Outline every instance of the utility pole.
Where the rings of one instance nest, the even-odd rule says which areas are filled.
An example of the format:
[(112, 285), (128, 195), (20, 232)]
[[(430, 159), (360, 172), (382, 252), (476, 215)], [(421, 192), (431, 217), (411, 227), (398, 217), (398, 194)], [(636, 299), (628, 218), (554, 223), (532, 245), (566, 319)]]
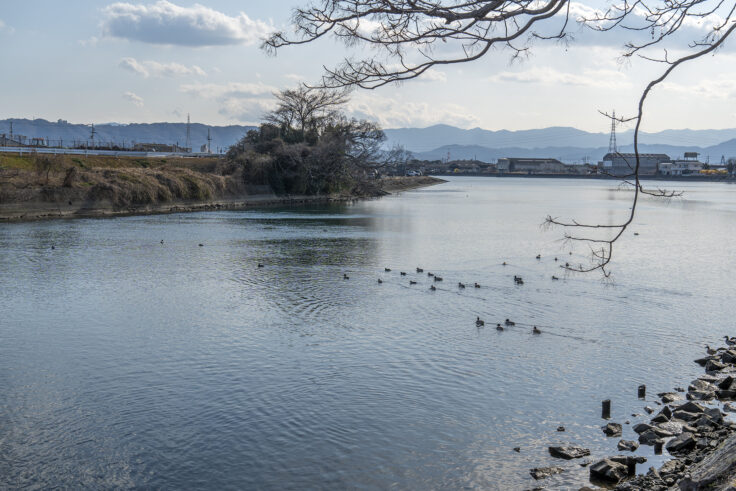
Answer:
[(187, 152), (191, 152), (191, 143), (190, 122), (190, 116), (188, 113), (187, 115), (186, 136), (185, 149)]
[(95, 143), (95, 139), (96, 131), (94, 124), (92, 124), (91, 127), (91, 133), (90, 137), (92, 146), (94, 148)]
[(207, 141), (207, 153), (210, 154), (211, 152), (211, 143), (212, 139), (211, 137), (210, 128), (208, 128)]

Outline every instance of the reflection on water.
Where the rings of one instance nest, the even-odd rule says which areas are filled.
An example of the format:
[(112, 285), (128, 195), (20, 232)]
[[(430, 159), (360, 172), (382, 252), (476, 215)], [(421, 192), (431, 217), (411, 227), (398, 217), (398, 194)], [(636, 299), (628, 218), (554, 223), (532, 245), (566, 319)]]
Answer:
[[(686, 183), (686, 200), (663, 203), (644, 199), (637, 223), (617, 249), (613, 287), (596, 276), (563, 277), (555, 260), (585, 261), (585, 250), (566, 253), (558, 231), (544, 232), (539, 226), (545, 215), (609, 222), (627, 214), (629, 194), (603, 181), (457, 178), (446, 184), (375, 201), (314, 207), (0, 225), (0, 486), (306, 489), (310, 488), (521, 489), (535, 486), (527, 469), (556, 463), (568, 471), (545, 482), (546, 487), (582, 485), (587, 471), (576, 464), (553, 462), (546, 446), (570, 443), (590, 446), (594, 458), (615, 453), (618, 439), (607, 439), (600, 429), (600, 400), (611, 397), (616, 422), (644, 420), (635, 387), (646, 382), (652, 395), (686, 383), (701, 372), (691, 360), (729, 331), (735, 310), (729, 294), (729, 275), (736, 246), (733, 224), (736, 202), (728, 186), (716, 183)], [(507, 317), (518, 323), (500, 333), (492, 327)], [(643, 448), (649, 466), (662, 461)], [(442, 283), (432, 283), (427, 271), (445, 277)], [(476, 315), (486, 320), (486, 329), (475, 328)], [(524, 286), (514, 285), (513, 275), (524, 276)], [(542, 328), (542, 336), (531, 335), (532, 324)], [(624, 439), (634, 434), (625, 424)]]

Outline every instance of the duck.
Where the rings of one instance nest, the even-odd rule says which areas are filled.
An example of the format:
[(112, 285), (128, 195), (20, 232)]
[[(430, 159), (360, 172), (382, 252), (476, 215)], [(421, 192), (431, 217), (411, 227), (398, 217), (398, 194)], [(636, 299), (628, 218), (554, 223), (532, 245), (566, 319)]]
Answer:
[(500, 331), (504, 331), (504, 329), (499, 322), (498, 324), (497, 322), (496, 330)]
[(387, 267), (385, 267), (384, 270), (386, 272), (391, 272), (391, 269)]
[(459, 281), (458, 286), (460, 289), (464, 289), (465, 287), (465, 286), (461, 281), (460, 283)]
[(728, 336), (724, 336), (724, 337), (726, 344), (731, 346), (736, 345), (736, 337), (733, 337), (729, 338)]
[(436, 276), (434, 276), (434, 281), (438, 282), (443, 281), (443, 278), (439, 276), (434, 275)]
[(418, 284), (417, 283), (417, 282), (413, 280), (410, 280), (409, 284), (412, 285)]
[(258, 263), (257, 266), (257, 268), (262, 268), (265, 266), (261, 263)]
[(428, 277), (433, 277), (434, 275), (433, 273), (429, 272), (427, 274)]
[(507, 264), (505, 261), (501, 264), (504, 266), (508, 265)]
[(201, 243), (198, 244), (199, 247), (203, 247), (203, 244)]
[(537, 326), (533, 326), (533, 328), (532, 333), (536, 335), (537, 335), (541, 334), (541, 330), (538, 329)]
[(422, 273), (425, 271), (421, 268), (417, 267), (416, 270), (417, 273)]
[(476, 282), (475, 284), (474, 282), (474, 288), (481, 288), (481, 285), (480, 284)]
[(349, 280), (349, 276), (347, 274), (343, 274), (343, 279), (345, 280)]
[(552, 280), (559, 280), (559, 278), (554, 275), (552, 276)]
[(405, 272), (400, 272), (401, 277), (402, 276), (406, 276), (407, 273)]
[(378, 284), (382, 284), (383, 282), (381, 278), (377, 278), (379, 279), (377, 280)]
[(507, 318), (505, 321), (505, 325), (510, 326), (514, 326), (515, 324), (516, 323)]
[(569, 268), (570, 266), (568, 262), (566, 262), (565, 265), (566, 268)]
[(706, 343), (705, 347), (708, 355), (713, 355), (717, 353), (717, 350), (716, 350), (712, 348), (708, 345)]
[(477, 327), (481, 327), (485, 325), (484, 321), (479, 318), (481, 317), (477, 317), (476, 321), (476, 325)]
[(436, 289), (437, 288), (433, 285), (431, 285), (430, 288), (431, 291), (435, 291)]
[(160, 242), (160, 244), (164, 244), (164, 240), (162, 239)]
[(555, 256), (554, 261), (558, 261), (558, 258), (556, 257)]
[(53, 244), (51, 247), (52, 250), (55, 250), (55, 246)]
[(540, 260), (541, 259), (541, 255), (538, 254), (536, 257), (537, 260)]

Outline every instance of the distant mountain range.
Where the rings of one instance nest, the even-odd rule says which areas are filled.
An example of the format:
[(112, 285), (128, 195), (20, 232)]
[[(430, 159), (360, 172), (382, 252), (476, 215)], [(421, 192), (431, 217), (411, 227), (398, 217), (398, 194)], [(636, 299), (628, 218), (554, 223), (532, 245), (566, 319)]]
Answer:
[[(507, 130), (493, 131), (477, 128), (466, 130), (447, 125), (436, 125), (425, 128), (402, 128), (385, 130), (388, 146), (401, 145), (421, 159), (433, 160), (446, 158), (449, 153), (451, 159), (476, 159), (490, 163), (502, 157), (553, 157), (567, 162), (598, 161), (608, 150), (609, 134), (588, 132), (570, 127), (552, 127), (540, 129), (512, 131)], [(706, 130), (692, 130), (684, 129), (640, 134), (640, 152), (663, 153), (676, 157), (692, 151), (701, 153), (701, 161), (709, 157), (712, 163), (720, 162), (721, 156), (730, 157), (736, 156), (736, 129)], [(108, 123), (95, 125), (96, 141), (161, 143), (184, 145), (186, 138), (186, 123), (123, 124)], [(41, 119), (0, 119), (0, 134), (9, 133), (11, 120), (14, 134), (69, 142), (73, 140), (89, 140), (91, 131), (90, 125), (72, 124), (63, 121), (51, 122)], [(228, 148), (254, 126), (210, 126), (194, 123), (190, 126), (192, 146), (196, 150), (206, 143), (208, 128), (212, 138), (212, 149)], [(619, 151), (632, 152), (633, 131), (629, 130), (616, 134)]]

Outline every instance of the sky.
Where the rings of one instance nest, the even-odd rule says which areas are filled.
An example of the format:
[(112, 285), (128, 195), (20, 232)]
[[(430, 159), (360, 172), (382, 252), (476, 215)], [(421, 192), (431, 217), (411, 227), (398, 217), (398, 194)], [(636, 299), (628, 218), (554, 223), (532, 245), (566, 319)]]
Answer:
[[(308, 0), (170, 0), (91, 1), (23, 0), (10, 9), (0, 9), (0, 62), (4, 72), (0, 80), (0, 118), (40, 118), (82, 123), (182, 122), (190, 114), (193, 122), (216, 125), (255, 124), (274, 106), (272, 92), (319, 80), (325, 66), (333, 66), (352, 52), (344, 44), (329, 38), (310, 44), (284, 48), (272, 57), (258, 47), (268, 32), (288, 29), (292, 9)], [(607, 132), (611, 123), (598, 112), (615, 110), (618, 115), (633, 116), (642, 88), (665, 68), (661, 64), (637, 60), (622, 64), (620, 60), (626, 33), (596, 34), (573, 25), (574, 40), (566, 45), (554, 42), (536, 43), (527, 59), (511, 63), (510, 54), (499, 49), (478, 61), (435, 70), (417, 80), (374, 90), (356, 90), (347, 109), (351, 116), (378, 121), (384, 128), (423, 127), (442, 123), (464, 128), (508, 130), (569, 126), (595, 132)], [(682, 67), (648, 99), (642, 130), (651, 131), (682, 128), (701, 129), (736, 128), (736, 50), (727, 45), (723, 50)], [(702, 25), (686, 28), (682, 38), (697, 36)]]

